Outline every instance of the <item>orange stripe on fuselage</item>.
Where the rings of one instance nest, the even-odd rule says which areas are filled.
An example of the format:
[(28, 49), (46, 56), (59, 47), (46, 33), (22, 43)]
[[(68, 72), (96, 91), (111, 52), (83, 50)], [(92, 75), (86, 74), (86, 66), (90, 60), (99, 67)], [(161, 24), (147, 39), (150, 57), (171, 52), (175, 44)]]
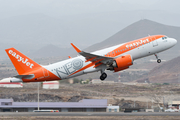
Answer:
[(71, 76), (79, 72), (91, 67), (95, 64), (93, 63), (91, 63), (78, 70), (70, 75), (68, 76)]
[(152, 43), (151, 42), (156, 40), (165, 36), (166, 35), (156, 35), (154, 36), (150, 36), (136, 40), (129, 42), (128, 42), (117, 48), (112, 51), (109, 52), (104, 56), (109, 57), (115, 57), (127, 52), (139, 47), (148, 43)]
[[(95, 64), (105, 59), (99, 59), (99, 60), (92, 62), (89, 64), (78, 70), (70, 75), (68, 76), (71, 76), (86, 69), (91, 67), (95, 65), (96, 66)], [(98, 66), (99, 66), (99, 65), (98, 64)]]
[(61, 79), (51, 72), (43, 67), (36, 69), (25, 74), (28, 74), (26, 75), (33, 74), (34, 74), (35, 77), (31, 79), (22, 79), (24, 83), (25, 82), (35, 82), (50, 81), (57, 80), (61, 80)]
[[(156, 36), (151, 36), (143, 38), (129, 42), (126, 43), (121, 46), (110, 52), (106, 55), (104, 56), (109, 57), (115, 57), (129, 51), (139, 47), (145, 44), (150, 43), (153, 41), (165, 36), (166, 35), (154, 35)], [(101, 65), (101, 64), (97, 62), (99, 62), (105, 59), (101, 59), (96, 61), (95, 61), (78, 70), (70, 75), (68, 76), (71, 76), (77, 73), (93, 66), (94, 65), (95, 65), (94, 68)], [(94, 58), (90, 58), (93, 59), (95, 59), (95, 56)], [(138, 45), (137, 47), (137, 43), (139, 43)], [(87, 61), (91, 60), (89, 58), (89, 60), (87, 60)], [(99, 64), (96, 64), (97, 63)]]

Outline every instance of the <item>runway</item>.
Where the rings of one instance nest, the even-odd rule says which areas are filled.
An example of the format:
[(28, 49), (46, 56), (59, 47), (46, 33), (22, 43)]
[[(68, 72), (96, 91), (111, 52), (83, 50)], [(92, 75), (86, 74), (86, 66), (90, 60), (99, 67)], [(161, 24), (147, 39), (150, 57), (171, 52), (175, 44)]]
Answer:
[(100, 112), (60, 112), (56, 113), (46, 112), (38, 112), (40, 113), (36, 112), (0, 112), (0, 116), (180, 116), (180, 113), (176, 112), (154, 112), (154, 113), (152, 112), (146, 113), (147, 112), (127, 113), (120, 112), (116, 113)]

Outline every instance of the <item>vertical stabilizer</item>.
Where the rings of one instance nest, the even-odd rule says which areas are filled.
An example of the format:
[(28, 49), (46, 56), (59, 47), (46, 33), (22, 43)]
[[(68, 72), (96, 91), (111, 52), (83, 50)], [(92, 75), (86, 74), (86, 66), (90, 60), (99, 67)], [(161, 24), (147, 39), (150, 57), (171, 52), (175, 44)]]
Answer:
[(12, 62), (18, 73), (18, 74), (22, 75), (27, 73), (40, 67), (41, 67), (41, 66), (29, 58), (23, 54), (19, 52), (19, 51), (14, 48), (10, 48), (5, 50), (7, 54)]

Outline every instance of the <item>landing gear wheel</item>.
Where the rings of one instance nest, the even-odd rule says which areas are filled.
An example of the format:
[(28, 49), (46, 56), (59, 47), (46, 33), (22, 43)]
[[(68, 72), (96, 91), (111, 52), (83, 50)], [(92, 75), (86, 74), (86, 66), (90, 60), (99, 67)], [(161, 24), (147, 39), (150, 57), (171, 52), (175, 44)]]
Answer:
[(161, 59), (159, 59), (158, 58), (157, 63), (161, 63)]
[(102, 81), (106, 79), (105, 78), (107, 77), (107, 74), (106, 73), (102, 73), (100, 77), (100, 78)]
[(161, 63), (161, 59), (159, 59), (157, 54), (156, 53), (154, 54), (157, 60), (157, 63)]

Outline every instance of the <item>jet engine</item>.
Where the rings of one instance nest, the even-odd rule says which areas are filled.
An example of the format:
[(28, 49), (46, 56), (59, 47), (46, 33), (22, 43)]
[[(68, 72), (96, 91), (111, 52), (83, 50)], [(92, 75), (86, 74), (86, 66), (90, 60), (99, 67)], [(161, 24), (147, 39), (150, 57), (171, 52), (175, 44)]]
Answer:
[(131, 56), (132, 55), (127, 54), (129, 55), (125, 55), (117, 58), (113, 61), (112, 65), (114, 68), (114, 72), (116, 72), (129, 68), (129, 66), (133, 65), (133, 60)]

